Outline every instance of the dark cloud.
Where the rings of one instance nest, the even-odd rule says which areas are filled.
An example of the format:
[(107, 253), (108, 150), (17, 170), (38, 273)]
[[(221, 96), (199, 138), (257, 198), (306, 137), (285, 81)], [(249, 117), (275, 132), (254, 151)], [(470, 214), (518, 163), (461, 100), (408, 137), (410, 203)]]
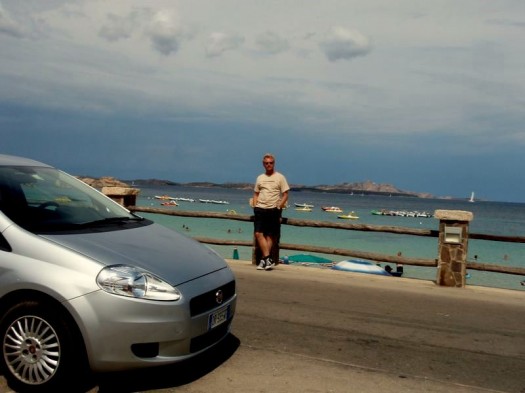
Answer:
[(330, 31), (319, 45), (326, 57), (331, 61), (344, 60), (348, 60), (358, 56), (365, 56), (371, 49), (370, 40), (365, 36), (359, 32), (354, 30), (350, 30), (340, 27), (334, 27)]
[(111, 42), (128, 39), (138, 32), (142, 32), (149, 40), (153, 49), (166, 56), (176, 53), (179, 49), (181, 41), (185, 38), (184, 32), (177, 23), (176, 18), (172, 11), (165, 10), (155, 11), (148, 8), (145, 8), (131, 12), (127, 15), (123, 16), (112, 14), (108, 14), (105, 22), (99, 31), (99, 36)]
[(146, 33), (149, 38), (154, 49), (166, 56), (176, 53), (179, 49), (181, 40), (185, 37), (182, 28), (177, 24), (176, 17), (172, 11), (164, 10), (163, 11), (159, 11), (152, 15), (152, 19), (149, 23)]
[(179, 48), (179, 39), (175, 36), (168, 34), (161, 34), (157, 33), (150, 36), (153, 48), (162, 54), (167, 56), (177, 52)]

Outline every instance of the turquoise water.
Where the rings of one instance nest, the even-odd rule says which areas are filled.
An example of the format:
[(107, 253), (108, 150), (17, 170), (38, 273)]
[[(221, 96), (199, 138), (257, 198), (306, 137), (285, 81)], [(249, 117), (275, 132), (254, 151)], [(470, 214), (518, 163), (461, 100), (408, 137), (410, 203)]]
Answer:
[[(284, 217), (324, 221), (407, 227), (438, 230), (439, 220), (432, 218), (398, 217), (372, 215), (370, 211), (379, 209), (433, 212), (438, 209), (472, 211), (474, 218), (470, 225), (470, 232), (510, 236), (525, 236), (525, 204), (478, 201), (472, 204), (466, 201), (358, 195), (306, 192), (291, 192), (289, 201), (290, 207), (283, 212)], [(437, 238), (319, 228), (308, 228), (283, 225), (282, 229), (281, 242), (348, 249), (394, 255), (401, 252), (404, 256), (435, 259), (437, 255)], [(195, 203), (179, 201), (179, 206), (163, 208), (191, 211), (225, 212), (231, 209), (242, 215), (252, 215), (252, 210), (247, 203), (252, 195), (251, 191), (241, 190), (171, 186), (160, 187), (142, 187), (136, 204), (140, 206), (162, 207), (154, 196), (167, 194), (173, 197), (195, 198)], [(161, 224), (191, 236), (207, 237), (223, 239), (253, 241), (253, 223), (229, 220), (190, 218), (152, 214), (143, 214)], [(525, 267), (525, 244), (470, 240), (468, 254), (470, 261), (477, 255), (477, 262), (509, 266)], [(505, 274), (471, 271), (467, 284), (521, 290), (525, 289), (520, 283), (525, 277)], [(404, 277), (435, 280), (436, 268), (405, 266)], [(337, 213), (322, 212), (321, 206), (340, 206), (346, 214), (352, 210), (359, 216), (359, 220), (349, 221), (337, 219)], [(232, 258), (233, 246), (211, 246), (225, 258)], [(315, 205), (311, 212), (295, 211), (293, 203), (307, 203)], [(251, 260), (251, 247), (239, 247), (238, 251), (241, 260)], [(229, 205), (201, 203), (197, 199), (229, 200)], [(340, 256), (317, 254), (337, 262), (348, 258)], [(281, 250), (281, 257), (301, 252)]]

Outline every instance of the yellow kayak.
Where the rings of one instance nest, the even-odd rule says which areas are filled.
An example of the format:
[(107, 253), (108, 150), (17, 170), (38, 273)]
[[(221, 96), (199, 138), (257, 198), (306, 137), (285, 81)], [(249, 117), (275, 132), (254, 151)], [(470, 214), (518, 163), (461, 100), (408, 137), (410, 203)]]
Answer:
[(359, 219), (359, 217), (353, 211), (348, 214), (344, 215), (339, 215), (338, 218), (343, 219)]

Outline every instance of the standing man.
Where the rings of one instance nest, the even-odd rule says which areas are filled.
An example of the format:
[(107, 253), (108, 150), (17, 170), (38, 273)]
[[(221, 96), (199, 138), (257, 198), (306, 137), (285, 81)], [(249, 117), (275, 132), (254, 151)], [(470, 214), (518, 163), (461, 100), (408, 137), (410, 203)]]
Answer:
[(280, 221), (282, 210), (286, 205), (288, 198), (288, 192), (290, 188), (285, 177), (280, 173), (275, 170), (275, 159), (272, 154), (266, 153), (263, 158), (263, 165), (266, 172), (258, 176), (254, 188), (253, 203), (254, 211), (254, 225), (255, 237), (262, 254), (262, 258), (257, 266), (257, 270), (271, 270), (275, 264), (271, 257), (271, 251), (275, 241), (280, 238)]

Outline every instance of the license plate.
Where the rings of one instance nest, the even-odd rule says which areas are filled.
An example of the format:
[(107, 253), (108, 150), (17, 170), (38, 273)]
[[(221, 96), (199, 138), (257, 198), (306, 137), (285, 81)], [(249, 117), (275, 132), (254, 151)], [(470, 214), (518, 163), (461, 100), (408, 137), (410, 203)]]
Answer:
[(225, 322), (229, 319), (230, 313), (230, 307), (229, 305), (225, 307), (214, 312), (209, 315), (208, 322), (208, 330), (210, 330), (221, 324)]

